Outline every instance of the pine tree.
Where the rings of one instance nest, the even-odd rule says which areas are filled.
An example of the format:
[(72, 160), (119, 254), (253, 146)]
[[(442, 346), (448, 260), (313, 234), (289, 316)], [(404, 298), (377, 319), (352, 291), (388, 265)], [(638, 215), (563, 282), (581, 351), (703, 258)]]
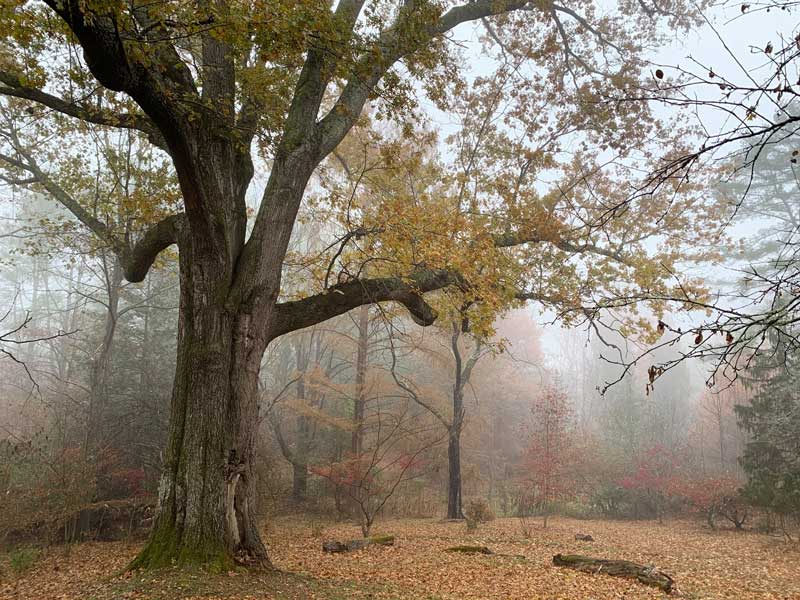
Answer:
[(748, 499), (756, 505), (774, 512), (781, 516), (800, 515), (800, 376), (798, 372), (800, 357), (796, 352), (787, 352), (785, 345), (777, 341), (774, 354), (758, 359), (754, 377), (747, 382), (755, 391), (751, 403), (745, 406), (739, 405), (735, 408), (740, 425), (751, 437), (746, 446), (740, 462), (748, 478), (744, 491)]

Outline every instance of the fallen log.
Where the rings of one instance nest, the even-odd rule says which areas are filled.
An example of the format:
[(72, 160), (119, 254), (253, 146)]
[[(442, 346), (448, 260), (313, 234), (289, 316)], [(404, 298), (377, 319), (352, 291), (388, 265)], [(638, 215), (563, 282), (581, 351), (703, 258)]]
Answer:
[(608, 575), (636, 579), (646, 585), (656, 587), (669, 594), (676, 588), (672, 577), (652, 566), (642, 565), (624, 560), (616, 560), (600, 559), (577, 555), (566, 555), (558, 554), (553, 557), (553, 564), (557, 566), (575, 569), (583, 572), (595, 574), (603, 573)]
[(494, 554), (488, 547), (484, 546), (461, 545), (445, 549), (445, 552), (453, 552), (469, 554)]
[(393, 546), (395, 538), (391, 535), (383, 535), (381, 536), (375, 536), (368, 538), (345, 541), (346, 542), (334, 541), (327, 541), (322, 544), (322, 551), (329, 553), (341, 553), (350, 552), (363, 549), (370, 545)]

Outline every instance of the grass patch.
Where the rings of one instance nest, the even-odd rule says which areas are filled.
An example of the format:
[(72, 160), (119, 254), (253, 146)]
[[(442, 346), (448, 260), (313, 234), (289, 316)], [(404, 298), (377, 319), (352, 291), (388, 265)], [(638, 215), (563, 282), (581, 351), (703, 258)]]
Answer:
[(39, 559), (40, 553), (39, 549), (30, 547), (24, 547), (13, 550), (8, 553), (8, 565), (12, 572), (18, 576), (29, 570)]

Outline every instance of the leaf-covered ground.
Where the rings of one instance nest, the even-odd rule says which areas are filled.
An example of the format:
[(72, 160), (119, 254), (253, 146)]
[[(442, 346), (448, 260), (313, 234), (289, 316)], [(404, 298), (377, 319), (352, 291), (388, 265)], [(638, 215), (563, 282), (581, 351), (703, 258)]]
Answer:
[[(133, 543), (90, 543), (48, 550), (28, 566), (9, 554), (0, 559), (0, 598), (105, 600), (132, 599), (224, 598), (234, 600), (274, 598), (307, 599), (383, 598), (461, 600), (472, 599), (629, 599), (666, 598), (662, 592), (631, 581), (552, 567), (550, 561), (555, 553), (580, 553), (599, 557), (625, 559), (657, 566), (674, 577), (685, 599), (800, 599), (800, 548), (765, 535), (729, 531), (711, 532), (694, 523), (607, 522), (554, 519), (545, 531), (537, 522), (527, 538), (518, 520), (502, 518), (469, 535), (463, 523), (445, 523), (432, 520), (385, 520), (379, 532), (396, 534), (396, 547), (373, 547), (347, 555), (328, 555), (321, 553), (321, 540), (357, 538), (357, 528), (346, 524), (324, 526), (324, 532), (297, 518), (283, 518), (270, 525), (267, 536), (278, 573), (231, 573), (220, 575), (167, 571), (154, 574), (120, 574), (139, 548)], [(465, 555), (443, 552), (447, 547), (462, 544), (488, 545), (497, 555)], [(593, 534), (595, 542), (574, 541), (576, 532)]]

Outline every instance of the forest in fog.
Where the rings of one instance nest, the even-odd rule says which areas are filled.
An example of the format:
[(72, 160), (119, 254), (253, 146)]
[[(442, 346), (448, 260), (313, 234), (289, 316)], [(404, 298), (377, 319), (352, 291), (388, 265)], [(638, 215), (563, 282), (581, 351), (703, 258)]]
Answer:
[(800, 598), (800, 252), (800, 101), (800, 43), (795, 2), (725, 3), (666, 0), (555, 3), (514, 0), (157, 1), (9, 0), (0, 8), (0, 598), (593, 598)]

